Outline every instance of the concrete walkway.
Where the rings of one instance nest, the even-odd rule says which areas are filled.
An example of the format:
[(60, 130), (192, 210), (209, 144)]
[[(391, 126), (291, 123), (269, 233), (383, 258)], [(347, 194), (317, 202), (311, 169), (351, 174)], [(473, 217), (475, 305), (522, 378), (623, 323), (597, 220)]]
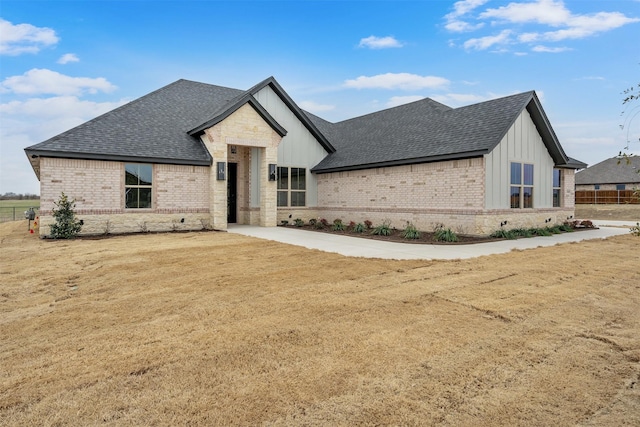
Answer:
[(545, 237), (526, 238), (514, 240), (507, 240), (484, 243), (451, 245), (435, 245), (387, 242), (355, 237), (351, 237), (311, 231), (299, 230), (294, 228), (274, 227), (265, 227), (242, 225), (229, 225), (228, 232), (234, 233), (330, 252), (341, 254), (345, 256), (390, 259), (423, 259), (430, 260), (463, 259), (508, 252), (515, 249), (524, 250), (544, 246), (552, 246), (560, 243), (575, 242), (592, 239), (601, 239), (617, 235), (629, 234), (629, 228), (624, 228), (623, 223), (619, 227), (605, 226), (603, 222), (593, 221), (600, 229), (561, 234)]

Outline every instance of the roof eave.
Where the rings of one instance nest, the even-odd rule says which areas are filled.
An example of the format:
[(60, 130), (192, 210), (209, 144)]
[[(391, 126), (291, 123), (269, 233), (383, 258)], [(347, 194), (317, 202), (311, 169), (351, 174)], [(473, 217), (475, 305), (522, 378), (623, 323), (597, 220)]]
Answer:
[(575, 160), (573, 160), (563, 164), (556, 164), (555, 167), (560, 168), (577, 170), (578, 169), (583, 169), (587, 168), (587, 164), (583, 162)]
[[(534, 91), (532, 96), (526, 107), (551, 156), (555, 164), (559, 166), (569, 167), (573, 163), (564, 151), (536, 94)], [(577, 164), (583, 164), (579, 160)]]
[(52, 158), (62, 158), (84, 160), (114, 161), (123, 162), (166, 164), (198, 166), (211, 166), (212, 162), (212, 158), (207, 154), (208, 159), (184, 159), (153, 157), (146, 157), (110, 154), (102, 154), (78, 152), (51, 151), (47, 150), (37, 150), (27, 148), (25, 151), (31, 162), (41, 157)]
[(348, 171), (370, 169), (385, 167), (390, 167), (426, 163), (430, 163), (451, 160), (457, 160), (480, 157), (488, 153), (488, 150), (478, 150), (476, 151), (441, 155), (397, 160), (369, 163), (356, 165), (339, 166), (337, 167), (319, 168), (315, 167), (311, 169), (311, 173), (327, 173)]

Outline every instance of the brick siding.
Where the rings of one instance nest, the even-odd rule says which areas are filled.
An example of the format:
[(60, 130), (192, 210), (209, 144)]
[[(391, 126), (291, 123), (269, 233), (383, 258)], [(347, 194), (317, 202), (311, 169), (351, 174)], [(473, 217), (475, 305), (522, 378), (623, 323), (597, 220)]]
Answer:
[(50, 231), (48, 225), (53, 223), (52, 210), (62, 191), (75, 202), (75, 211), (77, 216), (84, 221), (82, 234), (102, 234), (108, 227), (112, 233), (139, 231), (144, 228), (154, 231), (166, 231), (176, 229), (202, 229), (209, 221), (208, 193), (209, 179), (209, 167), (154, 164), (153, 191), (153, 208), (138, 210), (124, 209), (124, 163), (111, 161), (40, 158), (41, 182), (40, 235), (47, 235)]

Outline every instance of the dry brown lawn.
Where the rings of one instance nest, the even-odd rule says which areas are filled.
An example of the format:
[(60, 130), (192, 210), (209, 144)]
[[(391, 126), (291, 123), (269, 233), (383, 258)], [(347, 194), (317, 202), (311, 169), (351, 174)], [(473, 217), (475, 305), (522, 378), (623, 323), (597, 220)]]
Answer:
[(575, 208), (575, 217), (582, 219), (618, 220), (629, 221), (636, 221), (640, 222), (640, 204), (630, 204), (612, 205), (614, 204), (600, 205), (578, 204)]
[(231, 234), (211, 232), (125, 236), (99, 240), (43, 241), (25, 232), (25, 223), (0, 223), (0, 425), (505, 425), (584, 425), (603, 426), (640, 425), (640, 272), (638, 268), (640, 239), (630, 235), (459, 261), (387, 261), (351, 258)]

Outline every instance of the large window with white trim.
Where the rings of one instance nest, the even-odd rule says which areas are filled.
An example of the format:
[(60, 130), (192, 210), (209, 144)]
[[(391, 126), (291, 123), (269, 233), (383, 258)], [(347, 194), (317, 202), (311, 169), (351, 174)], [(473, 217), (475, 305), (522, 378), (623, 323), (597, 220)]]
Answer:
[(534, 173), (534, 165), (530, 164), (515, 162), (511, 162), (510, 167), (510, 208), (533, 208)]
[(125, 164), (125, 209), (137, 209), (152, 208), (152, 195), (153, 169), (151, 164)]
[(277, 167), (277, 205), (284, 207), (288, 206), (297, 207), (306, 206), (306, 168), (286, 167)]

